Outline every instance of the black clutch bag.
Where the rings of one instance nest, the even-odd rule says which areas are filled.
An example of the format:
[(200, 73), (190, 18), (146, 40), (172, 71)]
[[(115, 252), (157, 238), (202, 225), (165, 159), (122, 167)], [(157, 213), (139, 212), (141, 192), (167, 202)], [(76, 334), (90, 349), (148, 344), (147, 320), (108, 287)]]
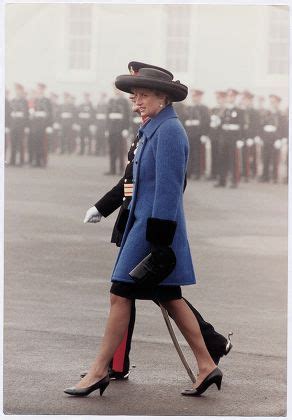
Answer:
[(176, 257), (174, 251), (169, 247), (165, 247), (162, 252), (151, 253), (144, 258), (129, 274), (132, 279), (140, 286), (147, 287), (153, 287), (158, 285), (172, 272), (175, 267), (176, 263)]

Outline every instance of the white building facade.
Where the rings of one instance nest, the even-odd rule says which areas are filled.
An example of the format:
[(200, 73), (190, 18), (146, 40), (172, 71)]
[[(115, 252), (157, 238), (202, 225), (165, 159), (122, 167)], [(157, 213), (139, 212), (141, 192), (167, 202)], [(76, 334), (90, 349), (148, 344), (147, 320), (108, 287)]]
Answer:
[(174, 5), (157, 4), (153, 5), (81, 4), (7, 4), (6, 9), (6, 86), (13, 91), (13, 82), (21, 82), (28, 90), (40, 81), (46, 82), (49, 90), (59, 93), (69, 91), (81, 97), (83, 91), (90, 91), (95, 99), (100, 91), (109, 91), (116, 75), (127, 72), (127, 63), (132, 60), (144, 61), (165, 67), (172, 71), (177, 78), (191, 87), (205, 90), (205, 103), (213, 104), (213, 91), (231, 87), (240, 90), (248, 89), (256, 94), (266, 96), (274, 92), (282, 97), (284, 107), (288, 102), (289, 27), (289, 12), (286, 6), (249, 6), (178, 4)]

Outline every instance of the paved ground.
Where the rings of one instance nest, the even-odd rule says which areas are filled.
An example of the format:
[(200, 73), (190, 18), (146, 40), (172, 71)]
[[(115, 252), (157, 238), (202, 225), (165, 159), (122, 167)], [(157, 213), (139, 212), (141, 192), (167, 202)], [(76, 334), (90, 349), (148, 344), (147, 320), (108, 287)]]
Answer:
[[(83, 399), (75, 399), (65, 395), (63, 389), (77, 382), (79, 372), (87, 368), (94, 355), (102, 334), (108, 309), (109, 280), (118, 249), (109, 242), (114, 215), (95, 225), (83, 225), (84, 212), (119, 179), (103, 176), (109, 162), (103, 158), (54, 156), (48, 169), (6, 168), (5, 259), (4, 409), (6, 414), (190, 415), (261, 416), (283, 416), (286, 412), (287, 231), (287, 185), (242, 184), (239, 189), (214, 189), (210, 182), (190, 181), (185, 194), (185, 206), (190, 243), (198, 281), (198, 285), (185, 288), (184, 294), (221, 333), (234, 332), (232, 353), (220, 363), (224, 376), (221, 393), (212, 388), (202, 398), (188, 398), (180, 396), (180, 391), (190, 384), (172, 345), (159, 310), (150, 302), (138, 302), (136, 326), (132, 351), (132, 363), (136, 364), (128, 382), (112, 383), (101, 399), (96, 392)], [(195, 369), (193, 359), (181, 336), (179, 337), (189, 361)]]

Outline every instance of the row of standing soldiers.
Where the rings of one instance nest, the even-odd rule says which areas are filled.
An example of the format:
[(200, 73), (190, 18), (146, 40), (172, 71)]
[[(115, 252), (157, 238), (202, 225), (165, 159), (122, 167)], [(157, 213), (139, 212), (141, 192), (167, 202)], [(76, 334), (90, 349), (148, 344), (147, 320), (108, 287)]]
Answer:
[(197, 90), (192, 90), (192, 105), (188, 106), (181, 104), (177, 107), (177, 111), (186, 129), (190, 144), (190, 154), (188, 166), (188, 178), (199, 179), (208, 172), (208, 179), (217, 180), (216, 187), (224, 187), (230, 179), (230, 187), (237, 188), (240, 178), (248, 182), (250, 178), (255, 178), (263, 182), (278, 181), (280, 168), (284, 173), (282, 177), (286, 183), (288, 179), (288, 108), (283, 113), (280, 109), (281, 98), (277, 95), (271, 94), (269, 98), (270, 103), (268, 109), (263, 106), (264, 98), (259, 96), (259, 106), (256, 110), (253, 105), (254, 95), (248, 91), (240, 93), (233, 88), (226, 91), (216, 91), (217, 106), (211, 109), (202, 104), (203, 91)]
[[(64, 100), (62, 104), (58, 104), (58, 95), (52, 94), (49, 100), (45, 95), (46, 85), (40, 82), (32, 96), (28, 101), (22, 84), (16, 83), (15, 88), (16, 96), (10, 101), (6, 91), (5, 108), (5, 144), (6, 158), (12, 166), (28, 163), (33, 166), (46, 167), (49, 152), (59, 152), (60, 154), (77, 152), (82, 155), (87, 151), (87, 154), (104, 155), (109, 151), (110, 155), (114, 154), (112, 173), (115, 172), (114, 165), (119, 155), (123, 163), (127, 150), (127, 145), (124, 141), (125, 132), (128, 136), (128, 130), (130, 118), (130, 109), (128, 100), (121, 94), (116, 92), (117, 97), (112, 100), (106, 101), (106, 95), (102, 94), (97, 106), (93, 107), (89, 94), (84, 92), (84, 102), (77, 106), (75, 104), (75, 98), (70, 93), (64, 92)], [(125, 166), (121, 162), (120, 169)], [(123, 142), (122, 153), (120, 150)], [(119, 141), (120, 136), (123, 141)]]
[[(217, 106), (211, 109), (202, 104), (203, 92), (199, 90), (191, 91), (192, 104), (177, 103), (175, 107), (188, 135), (190, 148), (187, 177), (193, 179), (199, 179), (207, 174), (209, 179), (217, 180), (216, 187), (226, 186), (228, 178), (231, 182), (231, 187), (236, 187), (242, 177), (246, 182), (251, 178), (258, 178), (264, 182), (272, 181), (277, 182), (279, 178), (279, 170), (285, 168), (284, 180), (288, 181), (288, 108), (283, 113), (280, 109), (281, 98), (273, 93), (269, 97), (270, 103), (268, 109), (263, 106), (264, 98), (260, 98), (258, 109), (253, 106), (254, 95), (247, 91), (240, 93), (234, 89), (216, 92)], [(57, 95), (52, 94), (49, 100), (45, 95), (46, 85), (39, 83), (32, 99), (26, 100), (23, 85), (15, 84), (16, 96), (10, 101), (6, 97), (6, 110), (5, 123), (7, 136), (6, 148), (10, 139), (10, 165), (23, 164), (26, 160), (33, 166), (46, 166), (47, 162), (48, 152), (71, 153), (102, 155), (109, 154), (110, 162), (109, 174), (123, 173), (126, 163), (128, 143), (137, 133), (141, 121), (140, 116), (131, 112), (129, 102), (120, 91), (115, 90), (113, 98), (107, 100), (104, 93), (94, 108), (88, 93), (84, 93), (84, 101), (79, 106), (75, 105), (73, 96), (65, 92), (63, 104), (59, 104)]]

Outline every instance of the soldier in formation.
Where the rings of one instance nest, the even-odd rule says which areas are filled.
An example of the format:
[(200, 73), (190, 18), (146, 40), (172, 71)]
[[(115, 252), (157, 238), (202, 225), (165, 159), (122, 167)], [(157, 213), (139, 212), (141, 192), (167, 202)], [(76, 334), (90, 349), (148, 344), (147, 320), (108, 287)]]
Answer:
[[(288, 110), (281, 110), (281, 98), (275, 94), (270, 94), (268, 106), (264, 96), (256, 96), (248, 90), (240, 92), (235, 89), (215, 91), (216, 107), (209, 108), (203, 104), (204, 91), (194, 88), (190, 94), (191, 103), (177, 103), (174, 107), (188, 134), (190, 150), (187, 175), (189, 179), (204, 179), (217, 181), (214, 186), (223, 187), (228, 184), (235, 189), (241, 180), (247, 182), (252, 179), (264, 182), (288, 181)], [(12, 165), (25, 163), (26, 152), (32, 166), (46, 166), (48, 153), (65, 153), (94, 154), (98, 156), (109, 155), (109, 175), (115, 175), (123, 172), (126, 164), (127, 148), (133, 141), (140, 124), (140, 117), (129, 112), (129, 102), (121, 92), (114, 90), (113, 96), (108, 99), (105, 92), (101, 93), (97, 105), (93, 106), (89, 93), (84, 93), (84, 101), (76, 107), (74, 95), (65, 91), (62, 103), (58, 104), (58, 95), (52, 92), (49, 100), (45, 95), (45, 85), (41, 83), (31, 91), (27, 100), (23, 86), (16, 84), (17, 96), (10, 101), (6, 90), (5, 105), (5, 151), (6, 161)]]
[(78, 124), (80, 128), (79, 134), (80, 142), (80, 147), (79, 154), (82, 155), (84, 154), (86, 145), (87, 145), (87, 153), (90, 155), (92, 151), (92, 134), (91, 127), (93, 123), (94, 112), (89, 93), (85, 92), (84, 95), (84, 102), (79, 106), (77, 111), (78, 113)]
[(15, 166), (18, 159), (18, 165), (22, 166), (24, 163), (24, 151), (25, 128), (28, 128), (29, 122), (28, 115), (28, 105), (24, 93), (24, 89), (22, 85), (16, 82), (15, 87), (15, 97), (11, 100), (10, 105), (9, 125), (10, 129), (10, 138), (11, 146), (10, 161), (10, 165)]
[(210, 120), (208, 108), (202, 104), (202, 99), (204, 92), (200, 90), (192, 90), (192, 105), (186, 106), (184, 125), (189, 139), (190, 151), (188, 165), (188, 177), (198, 180), (204, 171), (204, 158), (205, 150), (202, 141), (204, 141), (209, 129)]
[(116, 162), (119, 161), (119, 174), (123, 174), (125, 167), (125, 161), (127, 150), (127, 138), (129, 134), (130, 116), (130, 110), (128, 101), (121, 92), (114, 88), (114, 96), (109, 101), (107, 112), (107, 123), (108, 139), (110, 162), (110, 168), (106, 175), (115, 175), (117, 172)]

